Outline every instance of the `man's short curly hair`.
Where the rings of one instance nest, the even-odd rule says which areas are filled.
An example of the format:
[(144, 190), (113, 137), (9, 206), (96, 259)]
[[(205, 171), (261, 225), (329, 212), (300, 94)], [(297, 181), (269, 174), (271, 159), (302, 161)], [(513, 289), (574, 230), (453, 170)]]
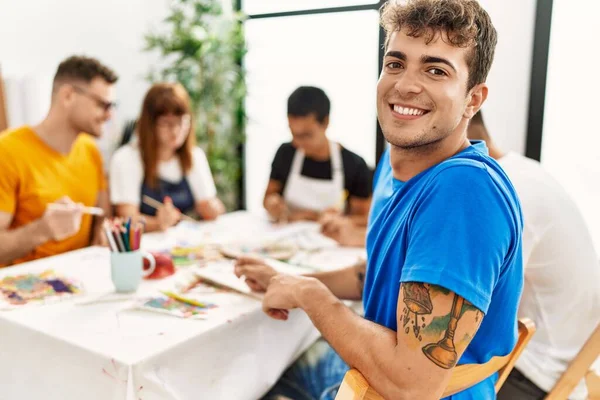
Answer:
[(82, 81), (86, 83), (91, 82), (94, 78), (99, 77), (111, 84), (115, 83), (118, 79), (118, 77), (113, 70), (100, 63), (97, 59), (83, 56), (71, 56), (60, 63), (58, 68), (54, 77), (54, 86), (56, 87), (63, 83), (74, 81)]
[(497, 41), (497, 33), (488, 14), (481, 6), (477, 0), (390, 0), (381, 8), (380, 17), (381, 24), (386, 33), (385, 47), (387, 48), (392, 33), (402, 31), (412, 37), (425, 37), (427, 44), (435, 39), (438, 34), (442, 34), (441, 38), (456, 47), (473, 47), (466, 60), (469, 67), (469, 77), (467, 89), (469, 90), (479, 83), (485, 82), (493, 61), (495, 48)]

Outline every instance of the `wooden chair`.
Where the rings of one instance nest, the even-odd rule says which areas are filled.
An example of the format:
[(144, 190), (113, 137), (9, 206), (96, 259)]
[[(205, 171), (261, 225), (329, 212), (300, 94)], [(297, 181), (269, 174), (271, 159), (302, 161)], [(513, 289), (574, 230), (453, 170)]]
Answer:
[[(480, 382), (494, 373), (498, 372), (499, 376), (495, 386), (496, 393), (498, 391), (508, 376), (518, 358), (536, 330), (535, 325), (531, 320), (526, 318), (518, 320), (518, 341), (511, 353), (503, 357), (494, 357), (485, 364), (466, 364), (458, 366), (453, 369), (452, 375), (449, 383), (442, 396), (446, 397), (464, 390)], [(383, 397), (378, 394), (368, 383), (358, 370), (353, 369), (346, 373), (335, 400), (383, 400)]]
[(593, 371), (589, 370), (591, 366), (600, 355), (600, 323), (590, 337), (562, 375), (548, 395), (545, 400), (562, 400), (567, 399), (579, 382), (585, 378), (588, 391), (588, 400), (600, 400), (600, 377)]

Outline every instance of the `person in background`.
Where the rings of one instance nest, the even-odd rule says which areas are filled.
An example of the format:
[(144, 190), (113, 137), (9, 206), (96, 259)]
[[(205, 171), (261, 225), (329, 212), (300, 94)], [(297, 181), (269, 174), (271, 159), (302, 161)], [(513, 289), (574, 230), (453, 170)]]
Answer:
[[(524, 400), (543, 399), (572, 361), (600, 321), (600, 265), (586, 223), (577, 206), (564, 189), (538, 162), (512, 152), (504, 153), (492, 140), (480, 112), (472, 118), (468, 131), (469, 138), (473, 140), (484, 140), (489, 148), (490, 155), (496, 159), (509, 176), (520, 198), (524, 216), (523, 245), (523, 257), (525, 278), (524, 288), (519, 307), (519, 316), (531, 318), (536, 323), (537, 331), (517, 361), (516, 365), (497, 396), (502, 400)], [(585, 384), (582, 380), (569, 399), (586, 399)]]
[(295, 90), (288, 99), (288, 121), (293, 140), (280, 146), (274, 158), (269, 182), (264, 198), (264, 207), (272, 218), (279, 221), (310, 220), (317, 221), (325, 211), (340, 213), (347, 205), (346, 214), (366, 223), (371, 198), (372, 172), (361, 157), (327, 138), (326, 133), (329, 124), (330, 102), (324, 91), (316, 87), (302, 86)]
[[(115, 208), (115, 214), (120, 217), (136, 217), (141, 215), (145, 217), (147, 231), (165, 230), (179, 222), (183, 213), (190, 216), (197, 216), (206, 220), (213, 220), (226, 211), (224, 205), (216, 196), (216, 190), (207, 159), (203, 150), (195, 145), (194, 127), (189, 96), (183, 86), (177, 83), (159, 83), (152, 86), (146, 94), (136, 129), (137, 139), (116, 151), (111, 161), (110, 172), (111, 202)], [(145, 196), (149, 197), (163, 204), (157, 207), (150, 205), (143, 201)]]
[(101, 226), (102, 218), (83, 214), (83, 206), (96, 206), (102, 208), (106, 216), (110, 210), (106, 181), (103, 169), (102, 158), (94, 139), (102, 134), (103, 125), (110, 118), (114, 102), (113, 85), (118, 79), (115, 73), (95, 59), (81, 56), (72, 56), (61, 62), (54, 76), (50, 109), (44, 120), (36, 126), (23, 126), (0, 134), (0, 267), (62, 253), (84, 247), (90, 244), (105, 244)]

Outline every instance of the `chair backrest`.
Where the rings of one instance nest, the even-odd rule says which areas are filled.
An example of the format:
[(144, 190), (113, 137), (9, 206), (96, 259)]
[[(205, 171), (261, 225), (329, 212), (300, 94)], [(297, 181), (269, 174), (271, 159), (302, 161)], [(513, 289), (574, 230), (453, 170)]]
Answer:
[(586, 384), (588, 388), (588, 399), (600, 399), (600, 379), (593, 371), (589, 371), (590, 367), (600, 355), (600, 322), (577, 355), (572, 361), (569, 366), (561, 376), (553, 388), (545, 399), (548, 400), (562, 400), (567, 399), (582, 379), (586, 378)]
[[(480, 382), (494, 373), (498, 371), (499, 375), (495, 388), (497, 393), (508, 376), (518, 358), (536, 330), (535, 325), (531, 320), (525, 318), (518, 321), (518, 341), (511, 353), (503, 357), (494, 357), (485, 364), (466, 364), (455, 367), (448, 385), (444, 392), (442, 397), (446, 397), (464, 390)], [(353, 369), (346, 373), (335, 400), (381, 400), (384, 398), (374, 390), (358, 370)]]

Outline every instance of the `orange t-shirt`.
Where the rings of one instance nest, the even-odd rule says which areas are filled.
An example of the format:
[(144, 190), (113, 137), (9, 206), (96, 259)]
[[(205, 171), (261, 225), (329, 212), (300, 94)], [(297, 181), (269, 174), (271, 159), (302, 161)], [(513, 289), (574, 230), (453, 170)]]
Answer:
[[(92, 137), (86, 134), (79, 134), (69, 154), (63, 155), (51, 148), (28, 126), (17, 128), (0, 134), (0, 211), (14, 215), (8, 230), (23, 226), (42, 217), (48, 204), (66, 196), (87, 206), (96, 206), (98, 194), (107, 187), (103, 171), (102, 157)], [(92, 225), (92, 217), (84, 214), (80, 230), (73, 236), (61, 241), (50, 241), (38, 247), (21, 259), (13, 260), (12, 265), (85, 247), (89, 244)]]

